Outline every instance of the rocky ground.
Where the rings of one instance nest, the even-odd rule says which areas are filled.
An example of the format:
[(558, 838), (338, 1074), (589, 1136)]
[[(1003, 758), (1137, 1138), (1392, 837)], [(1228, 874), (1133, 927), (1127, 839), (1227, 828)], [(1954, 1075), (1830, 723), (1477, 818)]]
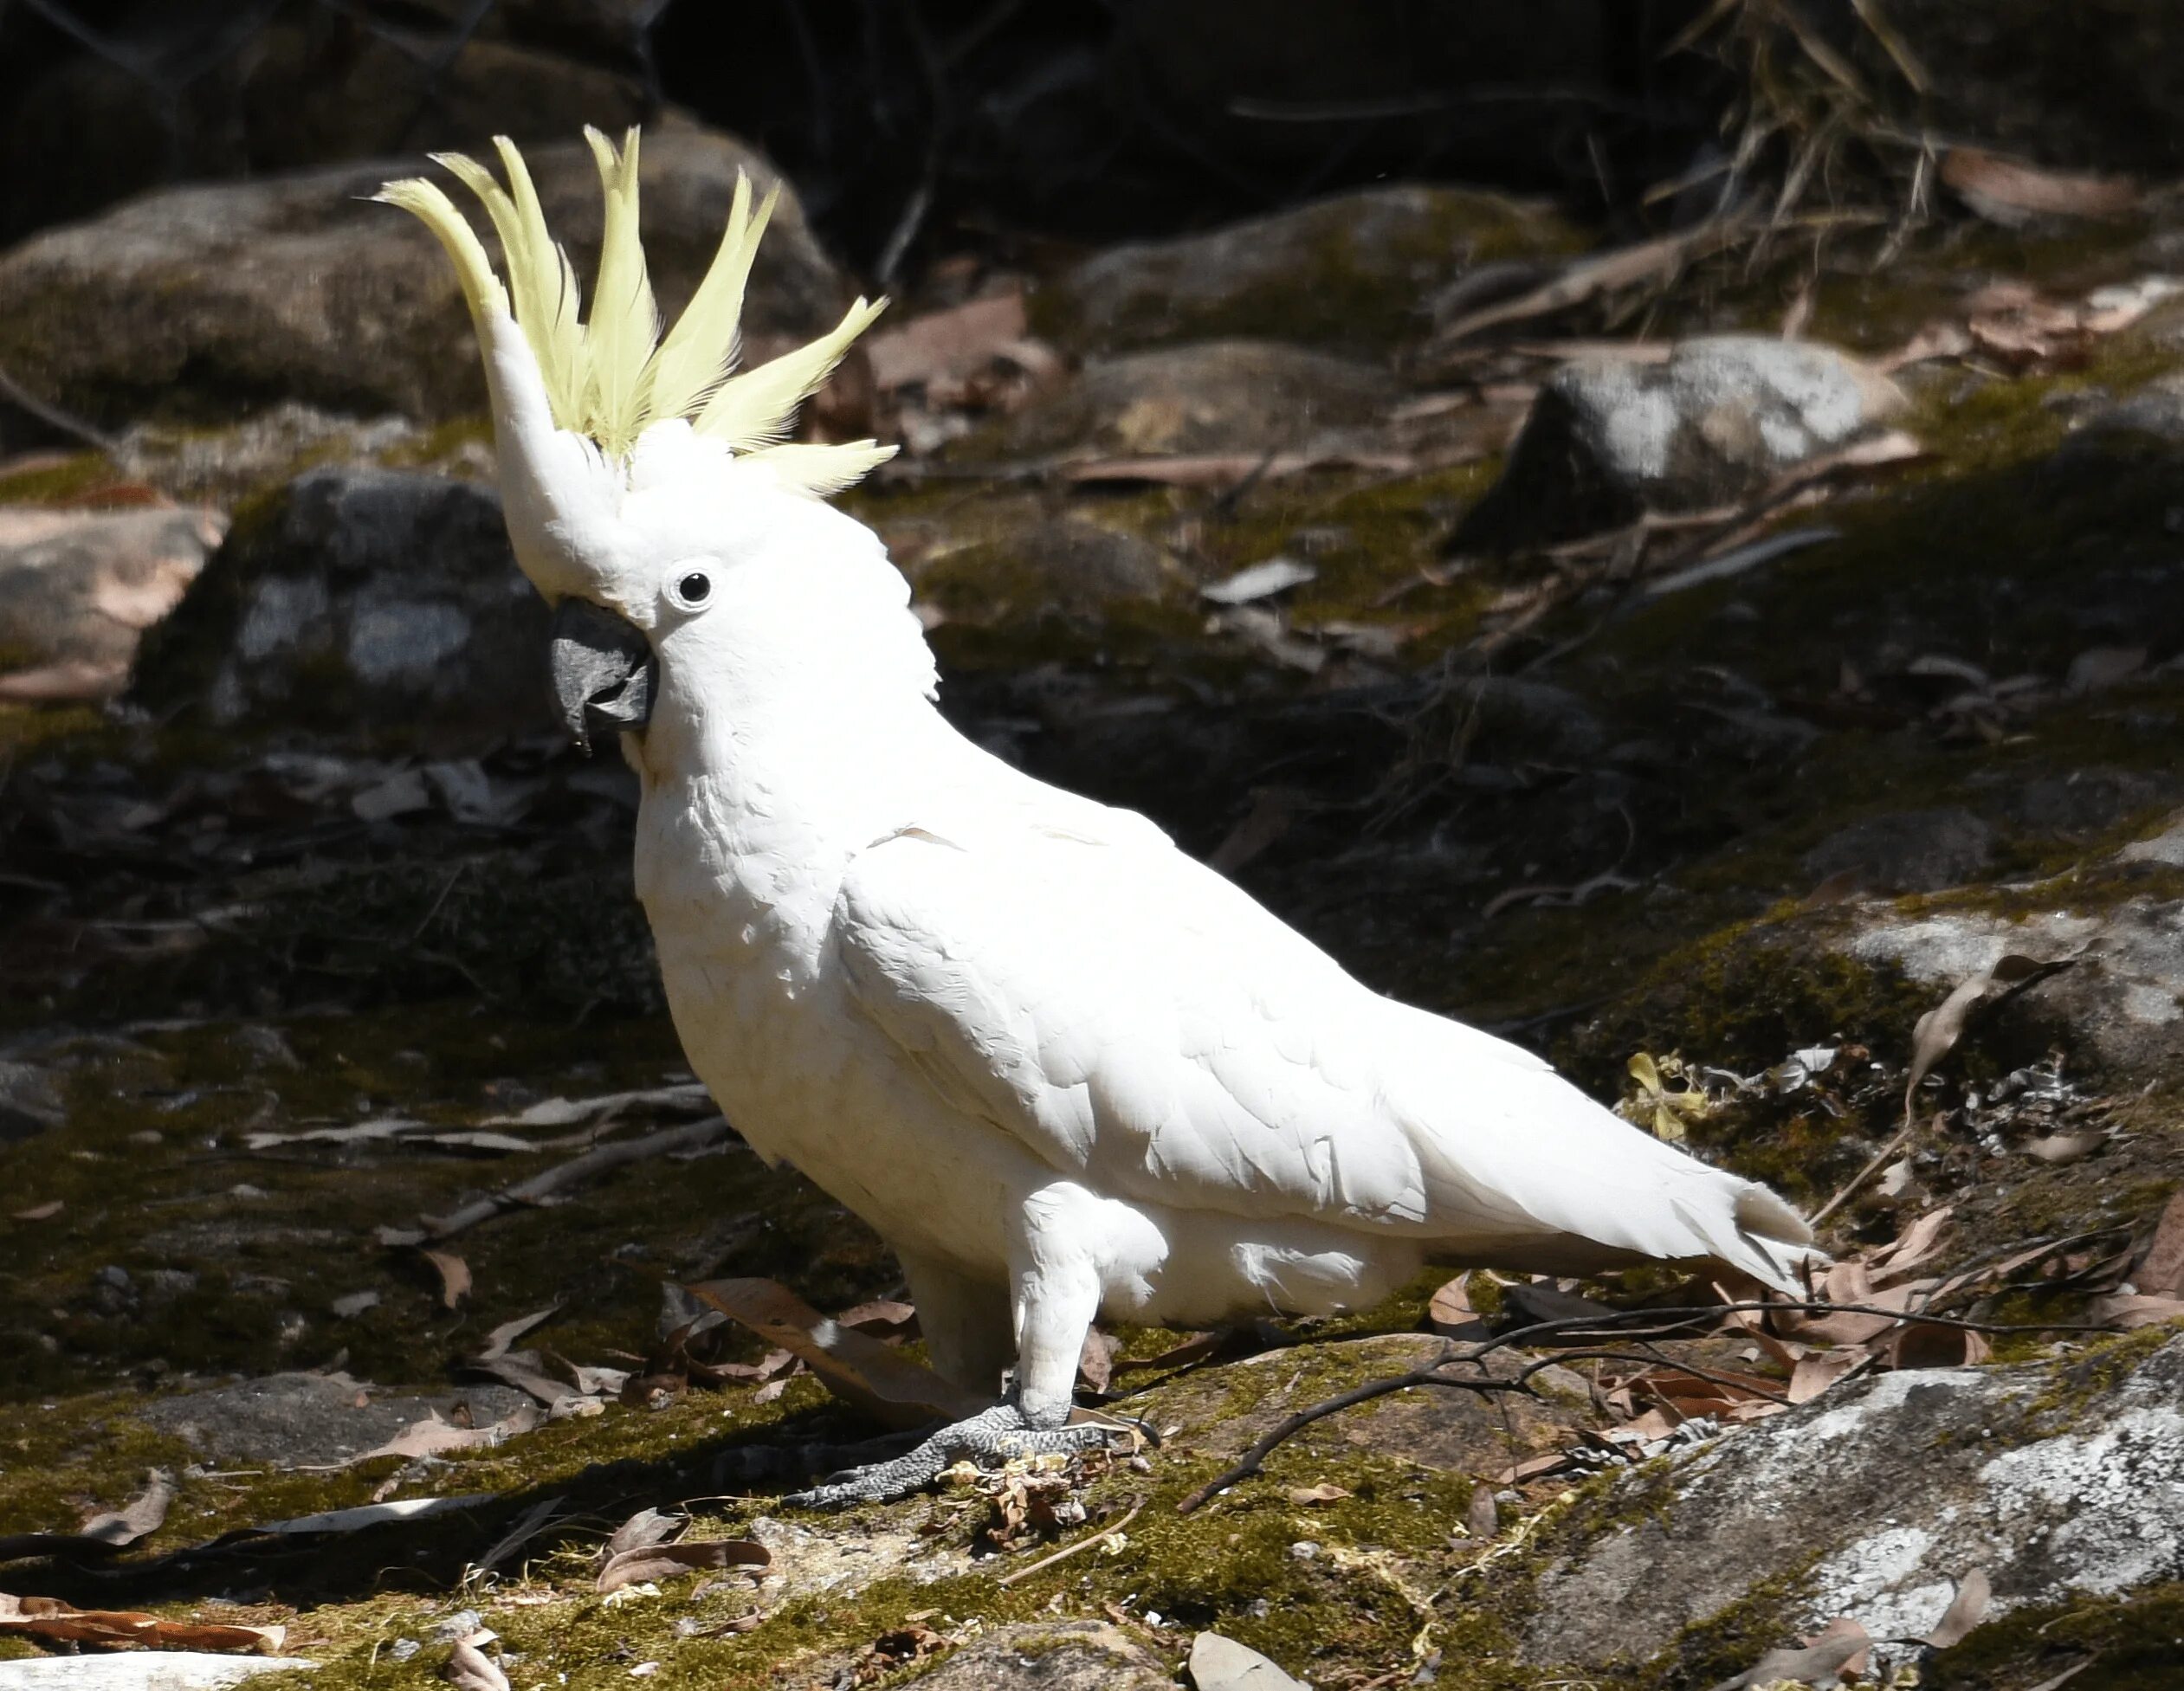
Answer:
[[(2000, 1691), (2169, 1684), (2184, 1627), (2184, 1146), (2175, 1126), (2184, 1011), (2184, 202), (2161, 192), (1987, 174), (1887, 259), (1705, 226), (1633, 249), (1537, 204), (1449, 188), (1384, 187), (1187, 240), (934, 268), (817, 407), (816, 428), (902, 439), (904, 457), (850, 499), (912, 579), (961, 725), (1030, 770), (1148, 812), (1377, 985), (1543, 1049), (1634, 1120), (1828, 1212), (1830, 1311), (1737, 1311), (1738, 1288), (1646, 1273), (1590, 1285), (1429, 1278), (1378, 1311), (1210, 1337), (1124, 1331), (1087, 1358), (1088, 1386), (1160, 1431), (1159, 1445), (836, 1518), (790, 1515), (773, 1499), (933, 1406), (895, 1267), (857, 1221), (748, 1153), (688, 1083), (629, 891), (630, 780), (556, 744), (543, 715), (541, 612), (506, 555), (460, 308), (422, 234), (354, 196), (384, 172), (341, 166), (158, 194), (0, 254), (0, 355), (53, 438), (0, 464), (0, 1586), (27, 1601), (0, 1615), (0, 1685), (107, 1610), (173, 1646), (264, 1643), (316, 1688), (573, 1684), (1067, 1686), (1282, 1684), (1223, 1638), (1321, 1688), (1911, 1683)], [(746, 148), (688, 126), (646, 142), (648, 208), (670, 310), (703, 256)], [(754, 341), (809, 331), (850, 291), (788, 199), (754, 284)], [(1309, 1422), (1232, 1472), (1288, 1416), (1398, 1377), (1413, 1384)], [(580, 229), (574, 153), (540, 177)], [(858, 1344), (820, 1343), (810, 1309), (845, 1315)]]

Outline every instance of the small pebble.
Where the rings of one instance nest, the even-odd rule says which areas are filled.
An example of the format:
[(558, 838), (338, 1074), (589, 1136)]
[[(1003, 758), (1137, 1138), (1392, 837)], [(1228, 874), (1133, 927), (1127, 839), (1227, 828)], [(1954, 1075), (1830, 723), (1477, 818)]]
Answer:
[(483, 1627), (481, 1616), (475, 1610), (466, 1609), (436, 1623), (428, 1633), (428, 1640), (434, 1644), (451, 1645), (460, 1640), (469, 1637)]
[(1296, 1541), (1289, 1547), (1289, 1552), (1293, 1559), (1301, 1561), (1311, 1561), (1321, 1554), (1321, 1547), (1318, 1543), (1308, 1540)]
[(422, 1647), (420, 1642), (408, 1637), (400, 1637), (393, 1641), (387, 1648), (385, 1654), (397, 1662), (406, 1662), (419, 1652)]

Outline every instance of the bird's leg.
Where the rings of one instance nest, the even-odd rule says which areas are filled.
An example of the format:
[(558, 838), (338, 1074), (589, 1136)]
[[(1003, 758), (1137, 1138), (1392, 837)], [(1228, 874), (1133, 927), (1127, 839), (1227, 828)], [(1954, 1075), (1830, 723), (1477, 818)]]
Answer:
[(783, 1499), (785, 1504), (809, 1507), (834, 1507), (896, 1499), (921, 1488), (953, 1464), (965, 1459), (997, 1468), (1024, 1456), (1065, 1454), (1102, 1446), (1116, 1435), (1116, 1428), (1095, 1423), (1069, 1424), (1077, 1362), (1100, 1299), (1097, 1281), (1081, 1262), (1061, 1266), (1037, 1259), (1018, 1271), (1018, 1364), (1015, 1387), (1000, 1404), (943, 1428), (902, 1456), (836, 1475), (821, 1485)]
[(830, 1508), (895, 1500), (923, 1488), (956, 1462), (968, 1459), (982, 1467), (998, 1468), (1026, 1456), (1070, 1453), (1101, 1447), (1117, 1436), (1117, 1428), (1093, 1422), (1040, 1428), (1031, 1425), (1015, 1393), (979, 1414), (945, 1426), (901, 1456), (837, 1474), (818, 1486), (782, 1498), (785, 1507)]

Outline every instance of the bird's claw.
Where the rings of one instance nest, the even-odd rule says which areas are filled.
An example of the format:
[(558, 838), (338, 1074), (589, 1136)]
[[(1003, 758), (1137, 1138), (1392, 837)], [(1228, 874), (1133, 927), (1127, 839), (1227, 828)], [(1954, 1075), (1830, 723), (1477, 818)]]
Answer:
[(823, 1484), (783, 1497), (783, 1506), (823, 1510), (894, 1501), (921, 1489), (957, 1462), (966, 1459), (995, 1468), (1026, 1456), (1063, 1454), (1099, 1448), (1126, 1429), (1095, 1423), (1071, 1423), (1048, 1430), (1031, 1427), (1014, 1402), (1004, 1402), (966, 1419), (946, 1425), (903, 1455), (831, 1475)]

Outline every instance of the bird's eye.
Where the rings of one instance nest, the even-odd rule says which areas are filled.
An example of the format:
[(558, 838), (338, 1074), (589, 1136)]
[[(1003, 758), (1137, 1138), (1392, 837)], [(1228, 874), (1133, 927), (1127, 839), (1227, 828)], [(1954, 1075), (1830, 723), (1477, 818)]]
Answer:
[(692, 571), (682, 578), (675, 585), (675, 596), (684, 605), (693, 607), (702, 604), (709, 598), (712, 584), (709, 576), (702, 571)]

